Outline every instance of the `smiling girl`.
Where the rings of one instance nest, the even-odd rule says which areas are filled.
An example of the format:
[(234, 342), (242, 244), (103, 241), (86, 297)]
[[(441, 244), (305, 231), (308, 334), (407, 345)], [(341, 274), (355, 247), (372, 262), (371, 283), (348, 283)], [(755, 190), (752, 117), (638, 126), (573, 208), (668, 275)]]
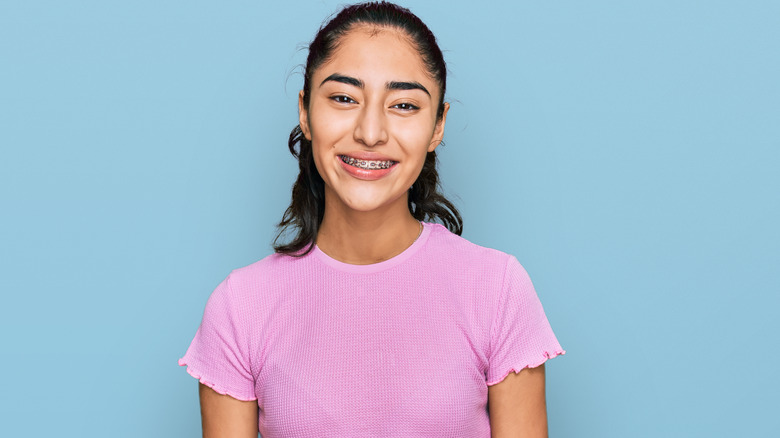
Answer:
[(390, 437), (482, 437), (547, 436), (544, 361), (563, 352), (550, 327), (527, 273), (512, 255), (472, 244), (460, 237), (463, 222), (456, 208), (439, 191), (435, 151), (442, 141), (449, 104), (444, 101), (447, 67), (431, 30), (408, 10), (385, 2), (348, 6), (321, 28), (310, 46), (299, 103), (299, 125), (291, 132), (289, 146), (301, 169), (275, 243), (276, 254), (231, 273), (212, 294), (196, 336), (181, 363), (199, 380), (204, 437), (216, 437), (278, 437), (373, 436)]

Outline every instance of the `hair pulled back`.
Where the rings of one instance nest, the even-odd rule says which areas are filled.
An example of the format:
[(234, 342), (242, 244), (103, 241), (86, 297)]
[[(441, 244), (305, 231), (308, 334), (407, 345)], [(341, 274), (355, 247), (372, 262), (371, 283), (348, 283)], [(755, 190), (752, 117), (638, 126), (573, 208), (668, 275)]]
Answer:
[[(330, 59), (342, 38), (352, 29), (360, 25), (370, 25), (395, 29), (404, 32), (419, 53), (430, 75), (440, 87), (437, 118), (443, 117), (446, 85), (446, 65), (441, 51), (432, 32), (417, 16), (407, 9), (394, 4), (382, 1), (364, 3), (347, 6), (321, 27), (311, 43), (304, 71), (303, 103), (308, 109), (311, 93), (311, 80), (316, 70)], [(291, 203), (278, 225), (279, 232), (274, 241), (275, 252), (296, 256), (303, 256), (312, 250), (325, 211), (325, 197), (324, 182), (316, 168), (312, 152), (312, 143), (305, 138), (299, 124), (291, 132), (288, 142), (289, 150), (299, 163), (299, 174), (293, 186)], [(409, 209), (414, 219), (439, 221), (453, 233), (461, 235), (463, 227), (462, 218), (454, 205), (439, 192), (440, 187), (435, 151), (427, 153), (421, 172), (409, 191), (408, 198)], [(293, 230), (297, 233), (288, 243), (280, 243), (281, 239)]]

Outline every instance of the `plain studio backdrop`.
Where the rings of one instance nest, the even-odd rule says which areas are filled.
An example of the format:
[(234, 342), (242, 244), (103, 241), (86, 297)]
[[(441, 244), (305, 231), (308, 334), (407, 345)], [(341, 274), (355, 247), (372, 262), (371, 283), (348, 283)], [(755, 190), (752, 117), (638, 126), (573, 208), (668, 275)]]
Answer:
[[(780, 429), (777, 367), (780, 243), (780, 3), (773, 1), (556, 1), (405, 1), (437, 34), (450, 69), (448, 100), (453, 103), (440, 156), (444, 187), (464, 213), (466, 239), (515, 254), (531, 275), (552, 325), (567, 354), (548, 362), (548, 407), (552, 437), (700, 437), (768, 436)], [(197, 382), (176, 364), (196, 332), (209, 293), (232, 270), (270, 254), (274, 228), (288, 202), (297, 167), (285, 143), (296, 121), (302, 47), (341, 2), (59, 1), (0, 1), (0, 355), (2, 436), (14, 437), (192, 437), (200, 434)]]

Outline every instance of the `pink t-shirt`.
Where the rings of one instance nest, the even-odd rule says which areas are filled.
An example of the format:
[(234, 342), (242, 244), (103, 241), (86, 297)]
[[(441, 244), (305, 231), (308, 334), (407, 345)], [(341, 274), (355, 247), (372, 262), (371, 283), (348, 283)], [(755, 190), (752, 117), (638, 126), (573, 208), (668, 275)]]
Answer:
[(496, 250), (480, 247), (452, 233), (441, 225), (426, 223), (419, 239), (406, 250), (392, 259), (372, 265), (349, 265), (331, 258), (317, 248), (301, 259), (275, 254), (231, 273), (210, 296), (201, 325), (180, 365), (187, 365), (189, 373), (218, 392), (243, 401), (257, 400), (259, 407), (259, 430), (263, 437), (490, 437), (487, 403), (487, 386), (500, 382), (511, 372), (538, 365), (564, 352), (553, 333), (527, 273), (514, 257)]

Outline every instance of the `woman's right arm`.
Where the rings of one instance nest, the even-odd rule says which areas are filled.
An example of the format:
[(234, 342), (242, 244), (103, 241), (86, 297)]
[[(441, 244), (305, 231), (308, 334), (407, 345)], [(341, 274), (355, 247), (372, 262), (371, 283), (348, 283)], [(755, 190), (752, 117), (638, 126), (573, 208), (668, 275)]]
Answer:
[(203, 438), (258, 438), (258, 406), (257, 401), (241, 401), (227, 395), (220, 394), (209, 387), (201, 383), (199, 389), (203, 434)]

